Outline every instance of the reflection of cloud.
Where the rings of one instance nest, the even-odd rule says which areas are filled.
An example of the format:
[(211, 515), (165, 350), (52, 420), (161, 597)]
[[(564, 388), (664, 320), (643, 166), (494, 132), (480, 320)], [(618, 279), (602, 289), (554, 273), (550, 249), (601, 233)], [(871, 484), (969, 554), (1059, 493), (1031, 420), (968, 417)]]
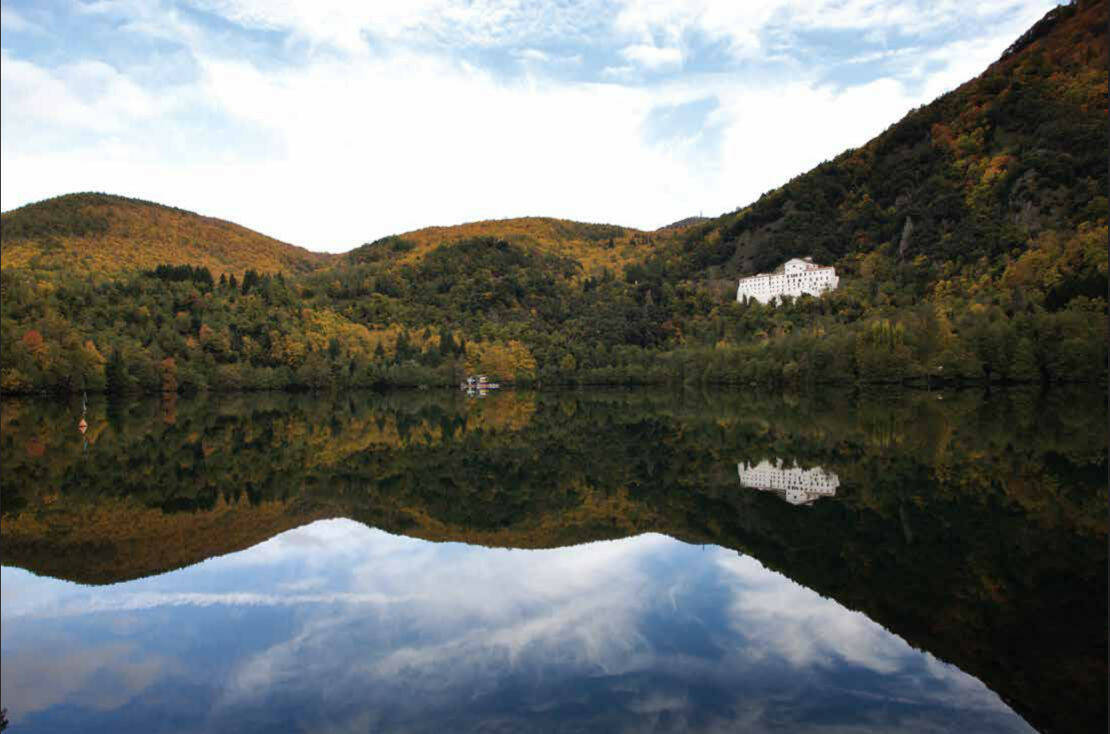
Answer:
[[(56, 647), (63, 653), (46, 655), (34, 646), (29, 649), (6, 651), (0, 661), (0, 678), (3, 682), (3, 703), (9, 710), (12, 723), (17, 724), (24, 715), (62, 703), (104, 710), (114, 709), (124, 704), (168, 671), (166, 660), (153, 656), (142, 656), (135, 645), (120, 643), (84, 647), (69, 640)], [(109, 675), (112, 681), (110, 686), (97, 685), (97, 678)]]
[(378, 594), (345, 593), (303, 594), (266, 594), (243, 592), (215, 593), (191, 592), (170, 593), (154, 592), (138, 592), (112, 598), (107, 598), (95, 595), (63, 601), (53, 606), (38, 607), (34, 613), (38, 618), (63, 617), (105, 612), (139, 611), (167, 607), (191, 606), (196, 607), (227, 606), (231, 607), (298, 606), (313, 604), (339, 604), (358, 605), (391, 603), (398, 600)]
[[(879, 694), (883, 699), (921, 706), (939, 698), (956, 711), (1009, 713), (1008, 709), (997, 696), (978, 680), (927, 653), (918, 652), (900, 638), (858, 612), (852, 611), (776, 573), (770, 572), (755, 559), (722, 551), (717, 561), (721, 569), (737, 583), (731, 606), (734, 627), (749, 640), (758, 640), (759, 656), (780, 656), (797, 669), (839, 669), (846, 664), (862, 667), (888, 677), (891, 683)], [(930, 729), (922, 719), (919, 726), (903, 721), (904, 729)]]
[[(904, 658), (913, 653), (909, 645), (860, 613), (851, 611), (780, 575), (770, 572), (751, 557), (729, 555), (719, 558), (720, 567), (741, 584), (732, 601), (732, 611), (738, 627), (747, 637), (756, 636), (764, 647), (763, 654), (779, 654), (795, 667), (828, 666), (845, 661), (882, 673), (892, 673), (899, 669)], [(758, 628), (771, 628), (767, 634), (759, 634)]]
[(294, 639), (273, 647), (243, 663), (232, 680), (227, 705), (237, 696), (254, 697), (267, 679), (284, 680), (307, 659), (328, 657), (321, 652), (332, 649), (337, 637), (371, 638), (383, 642), (377, 655), (359, 660), (356, 668), (381, 680), (407, 680), (409, 685), (438, 687), (436, 679), (451, 678), (453, 685), (486, 679), (502, 665), (532, 667), (541, 664), (559, 667), (590, 668), (610, 674), (619, 672), (647, 650), (635, 619), (648, 601), (649, 579), (639, 566), (647, 555), (674, 542), (662, 536), (650, 535), (624, 541), (595, 543), (550, 551), (477, 549), (451, 543), (435, 544), (406, 540), (407, 553), (387, 534), (371, 531), (386, 542), (352, 572), (352, 582), (363, 596), (378, 596), (384, 601), (372, 610), (350, 608), (309, 625)]
[[(258, 626), (254, 642), (190, 655), (174, 647), (188, 673), (198, 666), (221, 672), (211, 689), (216, 700), (202, 702), (213, 721), (232, 729), (278, 700), (304, 714), (306, 726), (324, 723), (333, 728), (437, 730), (450, 721), (455, 730), (480, 729), (494, 719), (508, 728), (539, 728), (535, 722), (579, 722), (579, 728), (725, 730), (730, 728), (807, 730), (831, 708), (849, 706), (882, 729), (927, 730), (954, 713), (1010, 722), (1015, 718), (980, 682), (913, 649), (872, 622), (746, 558), (721, 549), (691, 547), (658, 534), (545, 551), (493, 549), (396, 537), (347, 521), (323, 521), (286, 533), (250, 550), (157, 578), (92, 589), (69, 585), (60, 590), (25, 573), (16, 587), (23, 596), (22, 617), (4, 626), (4, 693), (13, 679), (26, 691), (46, 674), (26, 674), (8, 653), (12, 641), (75, 673), (69, 691), (40, 704), (96, 699), (104, 709), (119, 705), (162, 672), (136, 651), (96, 644), (54, 655), (51, 641), (28, 646), (18, 631), (65, 614), (87, 629), (113, 626), (121, 611), (148, 622), (140, 639), (158, 639), (164, 629), (183, 630), (182, 640), (204, 629), (214, 616), (199, 609), (220, 605), (224, 636), (247, 609)], [(130, 675), (129, 693), (105, 694), (91, 678), (90, 669)], [(95, 662), (70, 663), (68, 656), (84, 656)], [(36, 585), (50, 592), (36, 601)]]

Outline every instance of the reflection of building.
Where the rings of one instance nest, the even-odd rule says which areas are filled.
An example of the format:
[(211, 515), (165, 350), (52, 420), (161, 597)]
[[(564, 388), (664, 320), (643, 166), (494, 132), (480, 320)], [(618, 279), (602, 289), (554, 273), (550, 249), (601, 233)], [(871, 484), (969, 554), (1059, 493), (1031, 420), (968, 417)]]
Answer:
[(827, 291), (836, 289), (839, 281), (834, 268), (815, 265), (809, 257), (802, 259), (795, 258), (788, 261), (776, 272), (755, 275), (743, 278), (739, 282), (736, 299), (743, 302), (745, 298), (751, 298), (763, 303), (767, 303), (779, 297), (788, 295), (796, 297), (805, 294), (818, 296)]
[(809, 469), (793, 468), (782, 468), (782, 462), (778, 460), (774, 463), (763, 461), (756, 465), (738, 463), (738, 470), (740, 481), (742, 485), (764, 491), (772, 491), (791, 504), (798, 505), (811, 503), (822, 497), (831, 497), (836, 495), (836, 490), (839, 486), (839, 479), (836, 474), (819, 467)]

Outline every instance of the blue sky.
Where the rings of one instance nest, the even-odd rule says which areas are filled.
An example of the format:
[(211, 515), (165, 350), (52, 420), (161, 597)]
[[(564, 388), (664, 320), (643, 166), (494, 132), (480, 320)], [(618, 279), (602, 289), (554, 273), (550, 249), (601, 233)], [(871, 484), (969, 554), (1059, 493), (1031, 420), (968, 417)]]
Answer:
[(183, 3), (152, 0), (3, 0), (0, 22), (0, 207), (4, 210), (60, 193), (95, 189), (146, 198), (229, 219), (310, 249), (341, 251), (390, 233), (488, 218), (547, 215), (651, 229), (695, 213), (716, 214), (734, 209), (848, 147), (860, 145), (911, 110), (979, 73), (1055, 2), (1028, 0), (877, 2), (873, 0), (700, 0), (675, 4), (641, 0), (340, 2), (336, 0), (191, 0)]

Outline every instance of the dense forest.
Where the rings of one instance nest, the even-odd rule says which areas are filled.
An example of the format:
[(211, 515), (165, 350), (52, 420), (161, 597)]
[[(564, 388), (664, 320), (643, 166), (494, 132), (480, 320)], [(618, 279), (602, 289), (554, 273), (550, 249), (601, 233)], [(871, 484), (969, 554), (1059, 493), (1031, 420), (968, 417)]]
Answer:
[[(519, 384), (617, 384), (716, 383), (802, 386), (820, 383), (1032, 383), (1105, 382), (1107, 374), (1107, 2), (1099, 0), (1061, 6), (1048, 13), (982, 75), (910, 114), (860, 149), (849, 150), (734, 212), (712, 219), (691, 218), (654, 232), (537, 218), (475, 223), (390, 236), (337, 257), (310, 253), (227, 223), (150, 203), (97, 194), (64, 196), (5, 213), (0, 221), (3, 249), (0, 390), (7, 393), (46, 391), (167, 391), (449, 385), (476, 371)], [(773, 306), (735, 302), (736, 279), (800, 255), (837, 267), (842, 286), (818, 298), (805, 296)]]
[[(449, 392), (233, 395), (89, 400), (86, 433), (73, 429), (81, 401), (6, 400), (0, 408), (0, 486), (4, 563), (84, 583), (110, 583), (160, 572), (247, 547), (316, 518), (345, 517), (409, 536), (503, 547), (552, 547), (650, 532), (732, 548), (869, 617), (923, 649), (983, 680), (1041, 731), (1104, 731), (1106, 712), (1106, 402), (1100, 389), (1059, 387), (983, 391), (823, 390), (806, 399), (757, 391), (639, 390), (509, 391), (478, 401)], [(832, 472), (840, 479), (836, 495), (802, 508), (740, 483), (736, 465), (766, 460)]]

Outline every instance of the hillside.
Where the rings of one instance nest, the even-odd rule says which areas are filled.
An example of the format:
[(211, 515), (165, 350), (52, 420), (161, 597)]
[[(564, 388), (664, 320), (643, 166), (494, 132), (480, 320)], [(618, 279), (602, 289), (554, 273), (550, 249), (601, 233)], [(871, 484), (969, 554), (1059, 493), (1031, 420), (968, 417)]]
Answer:
[(1100, 268), (1086, 260), (1086, 245), (1075, 241), (1075, 234), (1097, 229), (1105, 252), (1107, 205), (1107, 2), (1098, 0), (1057, 7), (1036, 24), (980, 76), (916, 110), (859, 149), (850, 150), (766, 194), (752, 204), (696, 228), (664, 260), (670, 275), (683, 277), (732, 276), (765, 271), (793, 256), (814, 255), (819, 262), (839, 264), (848, 274), (874, 275), (875, 267), (906, 268), (933, 286), (982, 258), (999, 271), (1009, 266), (1009, 283), (1044, 286), (1045, 270), (1034, 263), (1036, 252), (1052, 248), (1060, 238), (1071, 261), (1060, 268), (1063, 301), (1074, 292), (1094, 296), (1106, 295), (1105, 257)]
[[(1107, 357), (1107, 0), (1056, 7), (983, 74), (902, 119), (860, 149), (847, 151), (731, 214), (647, 233), (615, 226), (529, 218), (430, 228), (387, 237), (337, 257), (313, 255), (230, 225), (155, 205), (96, 195), (63, 197), (4, 214), (0, 387), (5, 392), (108, 390), (112, 392), (455, 385), (469, 371), (523, 384), (753, 384), (799, 387), (827, 383), (955, 384), (1105, 382)], [(737, 278), (804, 254), (836, 267), (841, 285), (819, 298), (805, 296), (773, 306), (735, 301)], [(251, 267), (245, 278), (212, 279), (212, 273)], [(111, 274), (94, 282), (88, 271)], [(191, 266), (137, 271), (177, 263)]]
[(692, 216), (671, 223), (658, 228), (657, 232), (661, 231), (683, 229), (707, 222), (712, 218), (701, 216)]
[(208, 268), (216, 278), (223, 273), (242, 276), (246, 270), (292, 274), (305, 272), (331, 260), (331, 256), (312, 252), (279, 241), (233, 223), (150, 202), (99, 193), (80, 193), (56, 197), (9, 211), (0, 216), (0, 237), (2, 241), (1, 266), (106, 273), (153, 268), (160, 264), (185, 264)]
[(415, 264), (440, 246), (446, 247), (476, 238), (491, 238), (501, 240), (538, 254), (573, 260), (580, 264), (583, 274), (598, 274), (604, 267), (618, 273), (627, 264), (642, 260), (650, 253), (653, 239), (649, 233), (614, 225), (585, 223), (542, 217), (526, 217), (513, 219), (481, 221), (446, 227), (430, 227), (386, 238), (355, 249), (344, 256), (347, 261), (358, 262), (388, 257), (399, 264)]

